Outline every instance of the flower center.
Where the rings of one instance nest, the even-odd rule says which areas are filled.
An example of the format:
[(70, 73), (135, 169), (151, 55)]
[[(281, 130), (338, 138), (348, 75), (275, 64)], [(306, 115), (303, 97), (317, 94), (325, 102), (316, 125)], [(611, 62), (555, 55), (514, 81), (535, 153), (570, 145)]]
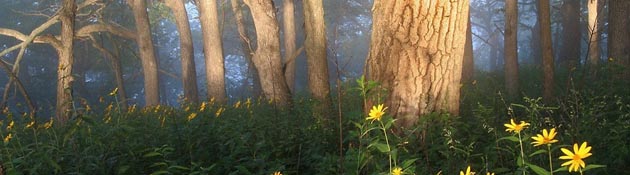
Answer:
[(581, 157), (576, 154), (576, 155), (573, 156), (572, 160), (575, 161), (580, 161), (581, 159)]

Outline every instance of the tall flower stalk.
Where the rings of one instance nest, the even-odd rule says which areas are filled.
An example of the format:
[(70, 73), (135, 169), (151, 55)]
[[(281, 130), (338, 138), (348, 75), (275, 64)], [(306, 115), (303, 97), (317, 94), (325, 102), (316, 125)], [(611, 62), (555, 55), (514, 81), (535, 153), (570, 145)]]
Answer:
[[(521, 120), (519, 124), (515, 124), (514, 119), (511, 119), (510, 123), (503, 125), (506, 127), (506, 131), (508, 132), (512, 132), (517, 133), (519, 142), (522, 165), (523, 166), (525, 165), (525, 161), (523, 145), (522, 142), (521, 131), (531, 124), (522, 121)], [(523, 167), (523, 175), (525, 175), (525, 170)]]
[(557, 133), (555, 132), (555, 128), (552, 128), (548, 133), (547, 129), (543, 129), (542, 134), (537, 134), (537, 136), (531, 137), (531, 138), (535, 141), (531, 143), (535, 145), (533, 146), (547, 145), (547, 150), (549, 161), (549, 169), (550, 175), (553, 175), (553, 168), (551, 152), (551, 144), (559, 141), (554, 139)]

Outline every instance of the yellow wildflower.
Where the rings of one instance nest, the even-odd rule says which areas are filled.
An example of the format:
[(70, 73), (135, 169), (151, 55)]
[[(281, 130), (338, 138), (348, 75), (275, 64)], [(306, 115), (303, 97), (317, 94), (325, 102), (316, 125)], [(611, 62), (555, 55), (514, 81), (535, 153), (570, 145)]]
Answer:
[(26, 128), (30, 128), (34, 126), (35, 124), (35, 120), (34, 120), (30, 122), (26, 125)]
[(7, 143), (12, 139), (12, 133), (10, 133), (4, 138), (4, 142)]
[(238, 101), (234, 104), (234, 108), (239, 108), (241, 104), (241, 101), (240, 100)]
[(249, 109), (251, 105), (251, 98), (247, 98), (246, 102), (245, 103), (247, 108)]
[(128, 113), (132, 113), (135, 112), (135, 111), (137, 107), (135, 103), (134, 105), (133, 105), (129, 108), (128, 109)]
[(223, 113), (225, 109), (222, 107), (221, 107), (216, 111), (215, 116), (218, 117)]
[(111, 96), (115, 96), (117, 94), (118, 88), (113, 89), (108, 95)]
[(488, 173), (485, 175), (495, 175), (495, 173), (486, 172)]
[(188, 107), (185, 107), (184, 111), (186, 112), (190, 111), (190, 106), (186, 106)]
[(503, 125), (507, 128), (506, 131), (509, 132), (513, 132), (518, 133), (525, 128), (531, 124), (523, 121), (520, 121), (520, 124), (516, 124), (514, 121), (514, 119), (511, 119), (511, 123), (509, 124), (505, 124)]
[(535, 139), (535, 141), (531, 143), (535, 145), (533, 146), (539, 146), (545, 144), (550, 144), (558, 142), (559, 141), (554, 139), (554, 138), (556, 135), (555, 128), (552, 128), (548, 133), (547, 129), (543, 129), (543, 132), (541, 136), (541, 134), (537, 134), (537, 136), (531, 137), (534, 141)]
[(51, 128), (53, 124), (54, 121), (51, 117), (50, 121), (44, 124), (44, 128), (47, 129)]
[(197, 114), (198, 113), (192, 113), (187, 117), (188, 121), (194, 120), (192, 119), (196, 118)]
[(272, 174), (273, 175), (284, 175), (279, 171), (277, 171)]
[(558, 158), (561, 159), (569, 160), (561, 165), (561, 166), (565, 166), (569, 165), (568, 170), (570, 171), (568, 172), (576, 171), (576, 172), (585, 167), (585, 162), (582, 160), (592, 155), (592, 153), (590, 153), (591, 147), (587, 146), (587, 142), (583, 142), (579, 148), (577, 143), (576, 142), (573, 146), (573, 152), (565, 148), (561, 148), (561, 150), (565, 155)]
[(202, 102), (200, 106), (199, 112), (200, 110), (200, 112), (204, 111), (207, 105), (207, 103), (206, 102)]
[(369, 113), (369, 117), (366, 118), (366, 120), (370, 120), (375, 121), (373, 120), (378, 120), (380, 121), (382, 117), (385, 113), (385, 111), (387, 108), (388, 107), (383, 108), (383, 104), (381, 104), (377, 106), (373, 106)]
[(466, 172), (460, 171), (460, 175), (474, 175), (475, 173), (476, 172), (471, 172), (471, 169), (469, 165), (466, 170)]
[(397, 167), (393, 169), (391, 173), (391, 175), (402, 175), (403, 172), (401, 168), (399, 167)]
[(11, 121), (7, 127), (6, 130), (11, 130), (12, 129), (14, 125), (14, 121)]

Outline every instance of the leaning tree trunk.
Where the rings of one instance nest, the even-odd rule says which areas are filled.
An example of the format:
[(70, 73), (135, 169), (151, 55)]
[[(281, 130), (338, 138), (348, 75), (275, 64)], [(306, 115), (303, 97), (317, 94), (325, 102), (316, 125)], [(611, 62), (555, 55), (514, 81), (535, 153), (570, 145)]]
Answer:
[[(292, 93), (295, 93), (294, 86), (295, 86), (296, 62), (294, 56), (296, 53), (296, 40), (295, 17), (295, 13), (294, 15), (295, 9), (294, 0), (283, 0), (283, 18), (284, 36), (285, 56), (284, 54), (285, 62), (285, 68), (284, 73), (286, 80), (287, 85), (289, 89)], [(305, 23), (306, 26), (309, 23)]]
[(127, 0), (132, 9), (136, 25), (137, 35), (136, 41), (139, 48), (141, 62), (143, 71), (144, 80), (145, 106), (152, 106), (160, 104), (159, 89), (158, 61), (155, 56), (150, 27), (145, 0)]
[(256, 30), (257, 42), (257, 47), (254, 55), (252, 59), (259, 75), (262, 89), (266, 98), (274, 101), (276, 105), (281, 107), (290, 104), (290, 92), (287, 86), (282, 70), (282, 60), (280, 50), (279, 28), (275, 13), (275, 9), (272, 1), (250, 0), (243, 1), (249, 6), (253, 19)]
[(542, 53), (543, 74), (543, 100), (547, 103), (551, 102), (553, 97), (554, 77), (554, 65), (553, 50), (551, 34), (550, 11), (550, 7), (549, 0), (539, 0), (538, 9), (538, 19), (540, 22), (540, 37), (541, 41), (540, 45)]
[(599, 30), (600, 26), (598, 25), (601, 24), (599, 14), (600, 5), (599, 0), (587, 0), (588, 6), (588, 32), (587, 30), (588, 36), (588, 62), (590, 66), (594, 66), (598, 65), (600, 59), (599, 36), (600, 38)]
[(323, 116), (329, 108), (330, 109), (332, 102), (330, 98), (330, 88), (328, 72), (327, 51), (326, 28), (324, 16), (323, 2), (320, 0), (303, 0), (304, 12), (305, 32), (306, 36), (305, 45), (307, 58), (308, 72), (308, 85), (312, 96), (319, 101), (318, 109)]
[(187, 13), (184, 2), (183, 0), (166, 0), (166, 4), (172, 10), (175, 20), (180, 39), (180, 52), (182, 68), (182, 81), (184, 96), (186, 102), (198, 103), (197, 81), (196, 76), (196, 68), (194, 58), (193, 42)]
[(225, 74), (224, 61), (222, 47), (221, 32), (219, 28), (217, 5), (215, 0), (198, 0), (197, 2), (200, 14), (200, 19), (204, 43), (204, 49), (206, 73), (206, 80), (209, 100), (213, 98), (220, 103), (225, 103), (227, 100), (225, 85)]
[(74, 0), (64, 0), (63, 3), (60, 15), (61, 25), (61, 35), (60, 39), (61, 43), (61, 48), (58, 49), (59, 60), (57, 72), (58, 75), (57, 82), (56, 116), (57, 120), (62, 124), (66, 123), (71, 115), (72, 109), (72, 85), (73, 79), (72, 75), (73, 63), (73, 50), (74, 28), (74, 21), (76, 9), (76, 5)]
[(579, 63), (581, 51), (581, 33), (580, 16), (581, 12), (579, 0), (564, 0), (563, 4), (561, 8), (562, 20), (562, 42), (559, 55), (558, 61), (558, 65), (566, 68), (570, 70), (574, 67)]
[[(630, 34), (629, 30), (630, 24), (630, 1), (624, 0), (610, 0), (609, 3), (609, 14), (608, 51), (608, 56), (623, 66), (630, 67)], [(630, 76), (630, 72), (626, 69), (625, 73), (626, 78)]]
[(504, 58), (505, 86), (506, 90), (509, 97), (512, 98), (517, 97), (519, 90), (518, 59), (517, 45), (518, 27), (518, 11), (517, 0), (506, 0), (505, 6), (505, 31), (504, 46), (505, 50), (504, 52), (505, 56)]
[(469, 1), (465, 0), (454, 1), (432, 0), (409, 1), (375, 0), (373, 10), (373, 25), (370, 49), (366, 65), (367, 79), (381, 83), (382, 87), (388, 90), (388, 95), (384, 102), (390, 113), (398, 119), (398, 124), (403, 127), (411, 127), (417, 122), (420, 115), (432, 112), (449, 112), (457, 116), (459, 112), (460, 82), (468, 17)]
[[(248, 65), (248, 72), (249, 72), (247, 76), (252, 80), (252, 88), (251, 86), (253, 96), (257, 97), (261, 95), (261, 87), (259, 78), (257, 74), (257, 71), (252, 61), (252, 56), (253, 52), (251, 47), (250, 38), (247, 29), (246, 31), (245, 23), (242, 10), (240, 6), (239, 0), (231, 0), (231, 6), (236, 20), (237, 28), (239, 34), (239, 38), (241, 42), (242, 51)], [(246, 78), (245, 84), (249, 86), (249, 82)]]

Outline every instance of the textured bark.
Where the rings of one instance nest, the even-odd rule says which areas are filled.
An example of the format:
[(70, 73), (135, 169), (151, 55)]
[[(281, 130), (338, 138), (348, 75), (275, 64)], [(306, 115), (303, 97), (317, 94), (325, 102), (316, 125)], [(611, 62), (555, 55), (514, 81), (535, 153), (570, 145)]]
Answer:
[[(627, 67), (630, 63), (630, 34), (629, 30), (630, 20), (630, 1), (622, 0), (610, 0), (609, 3), (609, 13), (608, 52), (608, 56), (617, 62)], [(626, 71), (627, 77), (630, 77), (630, 71)]]
[(505, 86), (506, 90), (509, 97), (513, 98), (517, 96), (519, 91), (518, 58), (517, 46), (518, 26), (518, 11), (517, 0), (506, 0), (505, 6), (505, 26), (504, 47), (505, 49), (504, 54), (504, 58)]
[(330, 88), (328, 72), (327, 50), (326, 29), (324, 15), (323, 2), (320, 0), (304, 0), (304, 9), (305, 31), (306, 36), (305, 45), (308, 69), (308, 84), (312, 97), (319, 101), (318, 110), (324, 114), (330, 109), (332, 102), (330, 98)]
[(284, 42), (285, 52), (284, 56), (285, 60), (285, 65), (284, 73), (286, 80), (287, 85), (290, 91), (294, 93), (296, 66), (295, 61), (290, 59), (296, 52), (296, 41), (295, 16), (295, 6), (293, 0), (283, 0), (283, 18), (284, 38)]
[[(541, 66), (542, 64), (542, 56), (540, 44), (541, 43), (540, 32), (540, 20), (539, 22), (537, 18), (536, 21), (534, 25), (531, 29), (531, 33), (532, 39), (530, 40), (531, 56), (532, 60), (533, 58), (533, 64), (536, 66)], [(536, 4), (534, 6), (536, 7), (536, 11), (538, 11), (538, 0), (536, 0)]]
[(469, 18), (468, 26), (466, 30), (466, 36), (465, 49), (463, 61), (462, 76), (462, 83), (468, 83), (472, 81), (474, 74), (474, 61), (473, 54), (472, 35), (470, 19), (470, 15)]
[(76, 5), (74, 0), (63, 0), (62, 9), (60, 14), (61, 26), (61, 36), (60, 38), (62, 47), (57, 50), (58, 51), (59, 59), (57, 73), (57, 84), (56, 115), (57, 121), (62, 124), (66, 123), (71, 115), (72, 109), (72, 90), (73, 76), (72, 72), (74, 59), (73, 56), (73, 51), (74, 43), (73, 45), (74, 33), (74, 21), (76, 9)]
[(563, 4), (561, 8), (562, 20), (562, 44), (560, 50), (558, 61), (559, 66), (565, 67), (568, 69), (575, 67), (579, 61), (580, 57), (581, 49), (581, 37), (580, 14), (581, 13), (580, 6), (580, 0), (564, 0)]
[(599, 17), (600, 1), (598, 0), (587, 0), (588, 6), (587, 5), (588, 11), (588, 47), (588, 63), (592, 66), (598, 65), (600, 58), (599, 38), (600, 36), (599, 31), (600, 25), (600, 21), (601, 17)]
[(465, 0), (455, 1), (431, 0), (409, 1), (375, 0), (373, 10), (373, 25), (370, 48), (366, 64), (367, 79), (381, 83), (382, 87), (388, 90), (388, 95), (384, 102), (390, 113), (397, 118), (398, 124), (403, 127), (413, 126), (418, 120), (419, 116), (432, 112), (449, 112), (458, 116), (459, 108), (460, 83), (468, 17), (469, 1)]
[(282, 69), (282, 60), (280, 51), (279, 27), (276, 18), (274, 6), (272, 1), (250, 0), (243, 1), (249, 6), (253, 19), (256, 31), (257, 41), (257, 47), (254, 55), (252, 59), (259, 75), (262, 89), (266, 98), (273, 101), (277, 106), (283, 107), (289, 104), (290, 97), (290, 93), (285, 80)]
[[(260, 80), (257, 74), (257, 70), (253, 64), (252, 58), (253, 52), (250, 41), (250, 37), (246, 28), (242, 10), (240, 6), (239, 0), (231, 0), (231, 7), (236, 19), (237, 28), (243, 51), (242, 51), (247, 61), (248, 67), (248, 74), (249, 78), (247, 78), (252, 80), (252, 92), (255, 97), (261, 96), (261, 89)], [(247, 79), (245, 85), (249, 85), (249, 81)]]
[(151, 30), (148, 15), (146, 9), (147, 9), (145, 0), (127, 0), (132, 9), (136, 26), (137, 33), (137, 37), (136, 41), (139, 48), (140, 57), (143, 71), (144, 79), (145, 106), (154, 106), (160, 103), (159, 89), (159, 85), (158, 62), (155, 56), (153, 44), (151, 34)]
[(551, 32), (550, 11), (550, 7), (549, 0), (539, 0), (538, 7), (538, 19), (540, 23), (540, 32), (541, 42), (540, 44), (542, 53), (543, 79), (543, 101), (548, 103), (552, 101), (553, 96), (554, 80), (554, 64), (552, 40)]
[(185, 101), (195, 103), (199, 103), (198, 95), (196, 73), (196, 67), (194, 59), (194, 54), (192, 36), (188, 19), (188, 17), (184, 2), (184, 0), (166, 0), (166, 5), (172, 10), (179, 35), (180, 41), (180, 53), (182, 69), (182, 82), (184, 94)]
[(218, 102), (223, 103), (227, 102), (227, 98), (225, 86), (225, 73), (224, 60), (222, 46), (221, 32), (219, 26), (217, 7), (216, 1), (212, 0), (198, 0), (197, 2), (199, 10), (200, 21), (203, 35), (206, 73), (206, 79), (208, 94), (208, 100), (213, 98)]

